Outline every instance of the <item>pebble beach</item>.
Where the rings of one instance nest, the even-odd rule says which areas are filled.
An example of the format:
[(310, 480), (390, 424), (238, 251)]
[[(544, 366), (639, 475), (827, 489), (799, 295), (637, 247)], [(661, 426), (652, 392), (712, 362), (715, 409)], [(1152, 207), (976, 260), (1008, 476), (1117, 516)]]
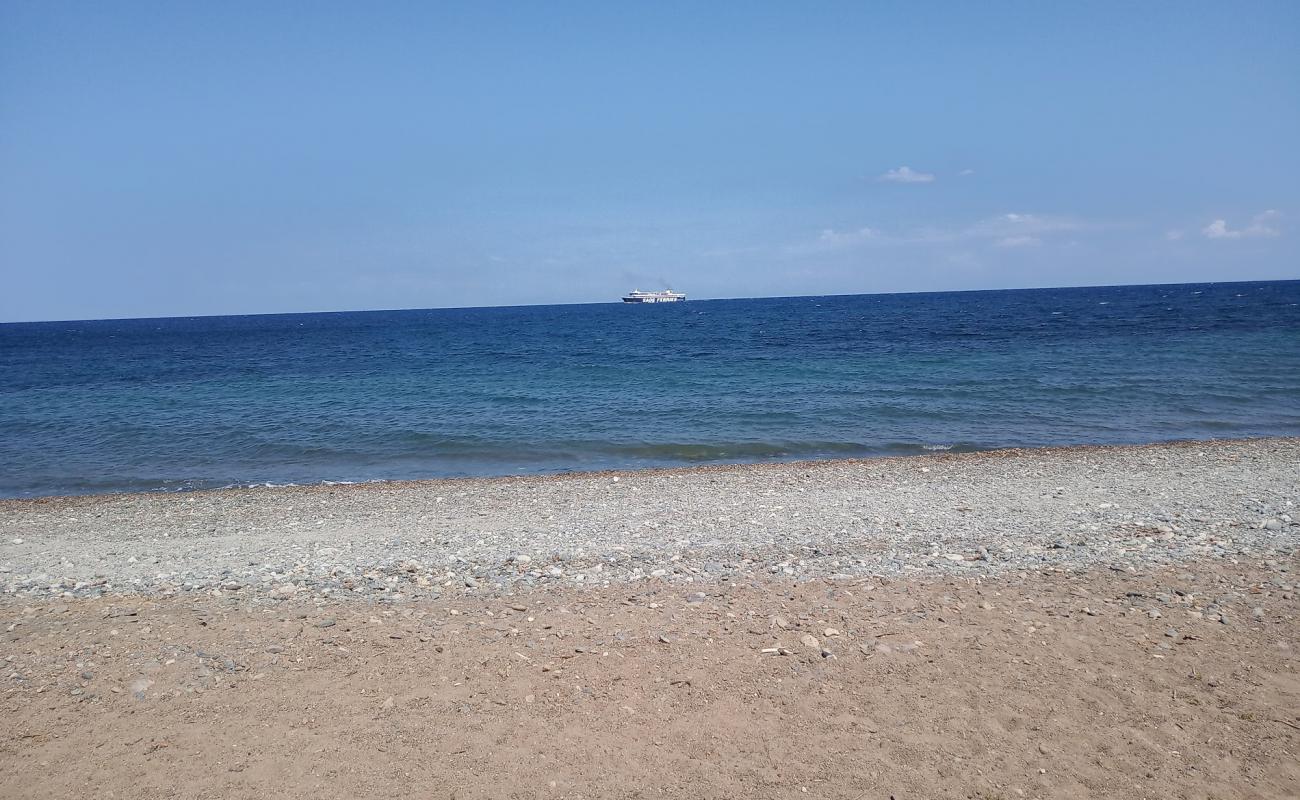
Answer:
[(830, 797), (1289, 797), (1300, 791), (1300, 673), (1298, 667), (1300, 440), (1276, 438), (566, 475), (48, 498), (0, 502), (0, 596), (7, 730), (0, 738), (0, 779), (10, 797), (261, 797), (271, 791), (293, 797)]
[(880, 459), (748, 465), (520, 478), (473, 479), (98, 496), (0, 501), (0, 584), (7, 595), (75, 598), (120, 593), (177, 594), (204, 592), (276, 599), (304, 593), (325, 600), (353, 598), (387, 603), (471, 593), (512, 593), (552, 584), (581, 588), (656, 580), (673, 583), (749, 579), (771, 575), (794, 578), (949, 574), (972, 577), (1025, 569), (1138, 568), (1197, 558), (1267, 557), (1292, 551), (1300, 534), (1300, 441), (1295, 438), (1120, 447), (1079, 447)]

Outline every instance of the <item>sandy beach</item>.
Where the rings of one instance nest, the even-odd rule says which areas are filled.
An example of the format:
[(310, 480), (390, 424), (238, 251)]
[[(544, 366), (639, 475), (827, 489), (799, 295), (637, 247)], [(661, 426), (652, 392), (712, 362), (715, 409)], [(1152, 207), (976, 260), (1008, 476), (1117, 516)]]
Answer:
[(1011, 798), (1016, 797), (1290, 797), (1300, 792), (1300, 683), (1296, 655), (1300, 439), (1262, 439), (556, 476), (17, 500), (0, 502), (0, 598), (5, 684), (0, 780), (10, 797), (605, 797)]

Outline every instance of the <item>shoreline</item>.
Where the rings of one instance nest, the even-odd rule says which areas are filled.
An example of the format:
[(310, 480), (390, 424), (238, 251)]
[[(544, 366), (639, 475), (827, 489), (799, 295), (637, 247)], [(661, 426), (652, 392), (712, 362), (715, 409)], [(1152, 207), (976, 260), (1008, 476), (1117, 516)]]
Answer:
[(276, 599), (304, 592), (326, 603), (346, 597), (388, 603), (467, 592), (509, 593), (551, 584), (608, 585), (658, 579), (681, 582), (737, 581), (765, 575), (805, 578), (953, 574), (979, 576), (1026, 569), (1165, 564), (1201, 557), (1229, 558), (1256, 552), (1291, 552), (1300, 540), (1300, 438), (1277, 438), (1126, 446), (1088, 446), (872, 459), (704, 466), (681, 469), (322, 486), (305, 486), (75, 497), (0, 502), (0, 595), (85, 597), (103, 594), (222, 592)]
[(1220, 439), (1174, 439), (1128, 444), (1073, 444), (1024, 447), (1000, 447), (956, 452), (941, 450), (931, 452), (855, 457), (802, 458), (789, 460), (733, 461), (684, 465), (473, 476), (454, 476), (358, 481), (330, 480), (308, 483), (267, 484), (263, 483), (189, 489), (160, 489), (131, 491), (38, 495), (27, 497), (0, 497), (0, 511), (9, 510), (8, 506), (24, 504), (44, 505), (117, 500), (141, 497), (197, 496), (210, 494), (267, 491), (295, 491), (314, 492), (339, 490), (416, 489), (467, 483), (550, 481), (645, 475), (707, 473), (769, 468), (815, 468), (897, 461), (997, 458), (1008, 458), (1039, 454), (1091, 453), (1161, 448), (1229, 446), (1240, 443), (1300, 443), (1300, 436), (1252, 436)]

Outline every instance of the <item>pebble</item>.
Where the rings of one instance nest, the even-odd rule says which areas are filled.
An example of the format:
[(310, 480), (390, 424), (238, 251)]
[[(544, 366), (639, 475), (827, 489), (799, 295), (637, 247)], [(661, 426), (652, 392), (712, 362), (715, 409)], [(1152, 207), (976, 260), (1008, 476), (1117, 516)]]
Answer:
[(805, 634), (800, 637), (800, 642), (809, 649), (813, 649), (815, 650), (820, 649), (820, 644), (817, 638), (809, 634)]
[[(797, 578), (949, 575), (1110, 566), (1128, 575), (1191, 558), (1268, 560), (1279, 573), (1287, 568), (1277, 554), (1292, 551), (1299, 532), (1284, 501), (1257, 502), (1245, 513), (1238, 494), (1242, 470), (1254, 468), (1250, 492), (1257, 497), (1293, 497), (1292, 465), (1299, 450), (1287, 441), (1207, 443), (1194, 459), (1180, 445), (981, 460), (944, 467), (944, 486), (907, 485), (915, 462), (827, 463), (810, 483), (806, 468), (780, 464), (758, 471), (724, 468), (706, 474), (666, 473), (647, 484), (634, 479), (613, 496), (584, 494), (584, 488), (609, 485), (614, 476), (522, 480), (518, 487), (467, 479), (418, 535), (403, 539), (397, 530), (437, 488), (392, 502), (386, 492), (354, 491), (321, 514), (310, 541), (260, 536), (302, 515), (270, 501), (263, 490), (236, 489), (218, 496), (232, 501), (199, 509), (193, 496), (125, 498), (96, 523), (58, 514), (7, 532), (14, 545), (27, 540), (13, 535), (23, 529), (44, 547), (20, 564), (0, 563), (0, 592), (19, 598), (238, 591), (242, 599), (344, 596), (380, 603), (432, 598), (452, 587), (500, 590), (534, 586), (541, 579), (583, 575), (587, 584), (632, 582), (651, 576), (678, 583), (775, 573)], [(81, 553), (73, 531), (99, 525), (122, 545)], [(1104, 504), (1076, 496), (1093, 476), (1105, 476)], [(822, 533), (840, 529), (847, 508), (859, 518), (851, 537), (825, 539)], [(1197, 468), (1136, 475), (1152, 459)], [(978, 542), (959, 539), (959, 519), (976, 523), (966, 530), (983, 531)], [(1047, 483), (1018, 482), (1011, 473), (1028, 466)], [(166, 536), (181, 517), (196, 524), (192, 534)], [(880, 488), (863, 497), (855, 481), (869, 474)], [(353, 534), (362, 520), (375, 522), (374, 534)], [(1191, 608), (1189, 598), (1166, 596), (1172, 607)], [(859, 531), (874, 540), (870, 549), (857, 546)], [(629, 542), (629, 520), (635, 520), (636, 542)], [(1007, 507), (1025, 512), (999, 520)], [(1291, 584), (1277, 590), (1295, 600)], [(1041, 493), (1058, 483), (1066, 492)], [(1194, 497), (1197, 508), (1177, 508)], [(950, 492), (961, 493), (955, 511)]]
[(320, 620), (314, 625), (318, 628), (328, 628), (336, 625), (336, 618), (328, 617)]
[(823, 632), (826, 637), (836, 637), (840, 636), (840, 630), (833, 628), (826, 628)]

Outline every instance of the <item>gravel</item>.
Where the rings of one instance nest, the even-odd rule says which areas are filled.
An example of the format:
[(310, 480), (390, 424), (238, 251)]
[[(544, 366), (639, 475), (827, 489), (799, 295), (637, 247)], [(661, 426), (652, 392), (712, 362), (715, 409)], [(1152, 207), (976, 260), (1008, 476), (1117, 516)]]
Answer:
[(508, 594), (548, 585), (592, 586), (649, 581), (703, 585), (717, 581), (923, 575), (983, 576), (1015, 571), (1107, 566), (1123, 572), (1202, 558), (1287, 558), (1300, 542), (1300, 439), (1279, 438), (1119, 447), (1055, 448), (865, 460), (751, 465), (519, 478), (446, 480), (0, 501), (0, 594), (23, 596), (169, 595), (194, 591), (274, 603), (301, 596), (390, 602), (455, 594)]

